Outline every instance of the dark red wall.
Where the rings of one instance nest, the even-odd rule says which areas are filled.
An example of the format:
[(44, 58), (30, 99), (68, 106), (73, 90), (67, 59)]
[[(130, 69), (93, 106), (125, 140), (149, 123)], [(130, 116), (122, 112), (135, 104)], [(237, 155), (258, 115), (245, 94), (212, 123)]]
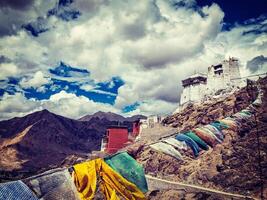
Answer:
[(118, 151), (119, 149), (123, 148), (128, 141), (128, 129), (126, 128), (108, 128), (107, 131), (108, 144), (107, 145), (107, 152), (110, 153), (114, 153)]

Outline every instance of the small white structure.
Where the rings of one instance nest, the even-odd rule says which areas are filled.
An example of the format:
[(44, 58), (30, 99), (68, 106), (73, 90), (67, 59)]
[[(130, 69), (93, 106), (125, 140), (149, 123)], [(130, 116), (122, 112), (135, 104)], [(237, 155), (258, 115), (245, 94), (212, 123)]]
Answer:
[(148, 121), (148, 125), (151, 129), (152, 128), (157, 124), (160, 123), (162, 119), (161, 120), (161, 116), (155, 115), (151, 116), (150, 115), (147, 119)]
[(147, 117), (147, 119), (140, 119), (140, 123), (141, 123), (140, 127), (140, 131), (141, 133), (143, 129), (152, 128), (156, 126), (157, 124), (161, 123), (162, 119), (162, 117), (158, 115), (155, 115)]
[(140, 125), (141, 123), (140, 128), (140, 129), (144, 129), (148, 128), (148, 120), (146, 119), (140, 119)]
[(182, 109), (185, 104), (196, 102), (200, 102), (205, 99), (206, 96), (210, 96), (215, 95), (217, 91), (221, 90), (225, 90), (230, 91), (234, 88), (240, 87), (242, 83), (239, 68), (239, 60), (230, 56), (229, 60), (224, 60), (219, 64), (208, 67), (208, 71), (207, 75), (199, 73), (193, 75), (181, 81), (184, 88), (181, 94), (180, 102), (179, 106), (174, 113), (178, 112)]
[(186, 79), (182, 80), (182, 84), (184, 88), (181, 95), (180, 101), (180, 105), (183, 105), (184, 103), (191, 102), (199, 101), (203, 96), (205, 92), (206, 88), (207, 79), (206, 75), (202, 74), (195, 74)]
[(102, 151), (102, 152), (106, 149), (107, 145), (107, 139), (106, 138), (102, 138), (101, 143), (101, 147), (100, 151)]

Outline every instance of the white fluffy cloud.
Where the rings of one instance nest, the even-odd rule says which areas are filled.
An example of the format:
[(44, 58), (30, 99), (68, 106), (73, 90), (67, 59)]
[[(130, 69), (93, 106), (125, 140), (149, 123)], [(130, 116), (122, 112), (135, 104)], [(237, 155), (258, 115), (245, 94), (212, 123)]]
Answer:
[[(12, 95), (5, 94), (1, 100), (0, 109), (0, 120), (10, 118), (16, 116), (23, 116), (32, 112), (44, 109), (48, 109), (48, 110), (57, 114), (76, 119), (88, 114), (92, 114), (98, 111), (111, 112), (122, 114), (121, 110), (115, 108), (109, 104), (94, 102), (83, 96), (77, 96), (72, 93), (68, 93), (64, 91), (60, 91), (60, 92), (51, 96), (48, 100), (44, 100), (38, 101), (34, 99), (27, 99), (24, 95), (20, 93), (16, 93)], [(177, 105), (173, 103), (169, 103), (161, 100), (157, 100), (151, 101), (144, 102), (135, 110), (131, 112), (127, 113), (127, 116), (138, 114), (149, 115), (152, 113), (157, 114), (167, 114), (171, 113), (175, 109)]]
[(179, 63), (184, 60), (190, 58), (203, 50), (204, 46), (204, 42), (208, 39), (214, 39), (220, 30), (222, 20), (224, 15), (220, 8), (215, 4), (213, 4), (209, 7), (204, 7), (202, 12), (208, 16), (204, 18), (200, 16), (200, 14), (189, 9), (174, 10), (166, 1), (159, 1), (160, 14), (166, 19), (150, 25), (150, 33), (143, 38), (137, 41), (127, 41), (125, 45), (126, 54), (132, 62), (137, 62), (146, 68), (152, 68), (165, 67), (166, 64), (171, 63)]
[(96, 87), (90, 84), (83, 84), (80, 88), (86, 91), (91, 91)]
[(8, 77), (15, 76), (19, 74), (19, 69), (15, 64), (11, 63), (1, 63), (0, 66), (0, 80), (2, 79), (6, 79)]
[(37, 71), (33, 76), (33, 77), (28, 78), (24, 78), (20, 81), (20, 85), (24, 88), (38, 88), (43, 85), (49, 83), (50, 79), (51, 78), (45, 77), (45, 76), (42, 71)]
[(147, 116), (151, 115), (152, 113), (157, 115), (161, 115), (163, 116), (171, 114), (177, 108), (177, 104), (175, 103), (170, 103), (165, 101), (159, 100), (150, 100), (152, 101), (147, 101), (142, 103), (137, 109), (126, 114), (129, 116), (140, 114)]
[(38, 102), (33, 99), (29, 99), (25, 98), (23, 94), (19, 93), (15, 93), (14, 95), (10, 95), (6, 93), (5, 93), (3, 97), (1, 98), (0, 109), (0, 120), (2, 120), (14, 117), (20, 117), (22, 116), (41, 109), (40, 106), (40, 102)]
[[(2, 78), (12, 75), (27, 77), (19, 83), (24, 87), (36, 87), (40, 91), (45, 92), (43, 85), (50, 80), (45, 75), (49, 68), (56, 65), (61, 60), (73, 66), (79, 66), (90, 71), (90, 78), (97, 82), (110, 80), (111, 77), (118, 76), (126, 83), (119, 89), (114, 106), (94, 102), (85, 97), (67, 93), (63, 91), (50, 97), (50, 99), (39, 101), (40, 105), (45, 106), (51, 110), (60, 114), (76, 118), (84, 114), (100, 110), (120, 112), (126, 106), (139, 102), (140, 106), (132, 113), (151, 114), (172, 112), (178, 103), (181, 90), (181, 79), (196, 72), (206, 72), (209, 65), (215, 64), (230, 56), (238, 57), (241, 62), (241, 71), (244, 76), (251, 73), (246, 67), (246, 62), (260, 55), (267, 56), (267, 36), (263, 33), (254, 33), (253, 30), (257, 30), (262, 26), (266, 26), (267, 20), (263, 20), (257, 23), (236, 24), (230, 31), (221, 31), (224, 13), (217, 4), (194, 9), (195, 0), (183, 1), (186, 5), (174, 8), (171, 3), (175, 1), (158, 0), (152, 1), (126, 1), (120, 0), (114, 1), (76, 0), (72, 6), (81, 11), (82, 15), (77, 20), (66, 22), (53, 17), (48, 20), (54, 27), (49, 31), (45, 32), (34, 38), (22, 30), (15, 35), (0, 38), (0, 54), (12, 60), (11, 68), (0, 73)], [(95, 87), (80, 79), (82, 90), (100, 92)]]
[(72, 93), (68, 93), (64, 91), (62, 91), (58, 93), (51, 96), (49, 100), (46, 100), (42, 101), (42, 106), (55, 113), (73, 118), (79, 118), (85, 115), (94, 113), (98, 111), (102, 111), (106, 112), (109, 111), (118, 113), (119, 111), (111, 106), (110, 104), (100, 103), (95, 102), (83, 96), (76, 96), (76, 95)]
[(27, 99), (24, 95), (20, 93), (16, 93), (13, 95), (4, 94), (1, 100), (0, 109), (0, 120), (7, 119), (16, 116), (23, 116), (32, 112), (44, 109), (48, 109), (48, 110), (57, 114), (65, 116), (71, 118), (77, 119), (85, 115), (94, 113), (98, 111), (102, 111), (106, 112), (111, 111), (111, 112), (120, 113), (120, 110), (116, 109), (109, 104), (95, 102), (83, 96), (77, 96), (72, 93), (68, 93), (64, 91), (60, 91), (60, 92), (53, 95), (48, 99), (39, 101), (34, 99)]

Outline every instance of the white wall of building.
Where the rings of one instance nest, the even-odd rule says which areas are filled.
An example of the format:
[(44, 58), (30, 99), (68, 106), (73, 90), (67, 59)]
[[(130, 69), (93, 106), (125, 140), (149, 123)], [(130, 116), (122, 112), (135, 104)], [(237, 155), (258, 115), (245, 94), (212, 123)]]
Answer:
[(221, 74), (215, 74), (213, 68), (211, 68), (208, 73), (207, 79), (207, 83), (206, 87), (207, 89), (207, 93), (213, 93), (221, 89), (223, 89), (227, 87), (228, 83), (228, 76), (223, 73)]
[(229, 58), (229, 60), (225, 60), (221, 63), (222, 65), (222, 73), (218, 74), (218, 72), (216, 75), (215, 71), (214, 66), (209, 67), (208, 71), (207, 82), (207, 88), (208, 94), (212, 94), (221, 89), (227, 89), (225, 88), (240, 86), (241, 82), (240, 78), (239, 63), (237, 59), (233, 58)]
[(180, 102), (181, 105), (188, 102), (192, 102), (199, 101), (204, 97), (206, 90), (206, 84), (202, 83), (198, 83), (200, 84), (196, 84), (188, 86), (184, 88), (181, 95)]
[(228, 63), (229, 67), (229, 72), (231, 84), (235, 86), (240, 86), (241, 82), (242, 82), (240, 78), (241, 78), (239, 67), (239, 61), (237, 59), (233, 58), (231, 59), (230, 59)]
[[(180, 106), (184, 105), (185, 103), (192, 102), (200, 102), (206, 94), (207, 95), (211, 95), (222, 89), (233, 88), (239, 86), (239, 87), (243, 87), (244, 85), (240, 78), (239, 63), (237, 59), (235, 58), (229, 58), (229, 60), (225, 60), (220, 64), (216, 67), (217, 66), (212, 66), (208, 68), (207, 81), (206, 85), (205, 83), (192, 84), (185, 87), (184, 88), (181, 94), (180, 102)], [(182, 108), (180, 107), (176, 110), (176, 112), (180, 110)], [(190, 77), (196, 77), (194, 75)]]

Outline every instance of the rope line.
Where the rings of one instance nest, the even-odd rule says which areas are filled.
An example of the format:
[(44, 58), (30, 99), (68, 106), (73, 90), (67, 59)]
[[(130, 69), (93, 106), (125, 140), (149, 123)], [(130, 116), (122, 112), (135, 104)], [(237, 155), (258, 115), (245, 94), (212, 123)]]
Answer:
[[(170, 181), (162, 179), (157, 178), (149, 175), (145, 175), (147, 180), (149, 189), (170, 189), (183, 190), (187, 189), (192, 190), (198, 190), (209, 193), (214, 194), (215, 194), (234, 199), (256, 199), (252, 197), (244, 195), (237, 194), (226, 192), (220, 191), (215, 189), (207, 188), (195, 185), (178, 182)], [(263, 179), (261, 161), (262, 159), (260, 153), (260, 143), (259, 128), (257, 118), (257, 113), (258, 109), (254, 114), (255, 122), (256, 126), (257, 142), (258, 160), (259, 166), (259, 171), (261, 186), (261, 200), (265, 199), (264, 198), (263, 193)], [(175, 133), (159, 138), (159, 141), (155, 142), (152, 142), (152, 144), (161, 141), (165, 138), (171, 137), (178, 133)], [(251, 98), (251, 101), (254, 101), (256, 99)], [(258, 92), (258, 96), (259, 94), (259, 88), (257, 86)], [(144, 146), (147, 146), (151, 144), (148, 144)], [(248, 91), (247, 89), (247, 93), (249, 93)]]
[(267, 73), (261, 73), (263, 74), (258, 74), (246, 76), (244, 77), (236, 78), (230, 79), (232, 80), (245, 79), (245, 78), (258, 76), (267, 75)]
[(257, 144), (258, 161), (259, 169), (260, 182), (261, 190), (261, 200), (265, 199), (264, 198), (263, 191), (263, 183), (264, 183), (263, 179), (262, 168), (261, 161), (262, 159), (260, 151), (260, 138), (258, 124), (257, 118), (257, 114), (255, 111), (254, 116), (256, 126), (256, 130)]
[(215, 189), (207, 188), (195, 185), (178, 182), (171, 181), (158, 178), (149, 175), (145, 175), (148, 183), (149, 190), (162, 189), (172, 189), (179, 190), (184, 189), (187, 191), (201, 191), (212, 194), (218, 194), (216, 195), (237, 199), (256, 199), (254, 197), (243, 195), (226, 192), (220, 191)]

